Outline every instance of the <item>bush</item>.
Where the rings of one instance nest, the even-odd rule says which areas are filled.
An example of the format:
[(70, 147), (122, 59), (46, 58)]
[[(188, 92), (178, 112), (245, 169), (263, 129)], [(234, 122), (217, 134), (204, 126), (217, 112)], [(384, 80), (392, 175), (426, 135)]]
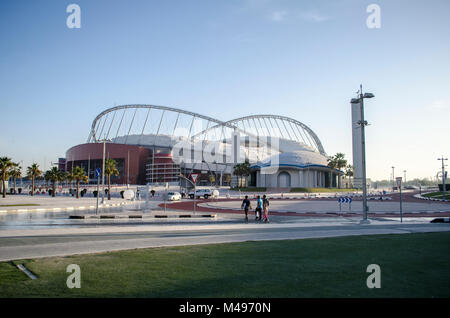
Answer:
[(97, 189), (96, 191), (95, 189), (93, 192), (94, 197), (97, 197), (98, 193)]
[(121, 197), (123, 200), (124, 196), (125, 195), (123, 195), (125, 191), (123, 190), (121, 191), (120, 192)]
[(22, 190), (22, 188), (18, 188), (18, 193), (21, 194)]

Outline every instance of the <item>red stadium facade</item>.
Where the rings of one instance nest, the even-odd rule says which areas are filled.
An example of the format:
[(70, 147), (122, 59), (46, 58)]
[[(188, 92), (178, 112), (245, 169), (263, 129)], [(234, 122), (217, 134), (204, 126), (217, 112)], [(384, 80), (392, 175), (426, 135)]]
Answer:
[[(117, 163), (117, 168), (119, 171), (119, 177), (111, 176), (111, 182), (118, 184), (146, 184), (146, 165), (151, 155), (151, 150), (147, 148), (140, 146), (111, 143), (105, 143), (105, 159), (114, 159)], [(73, 167), (78, 166), (82, 167), (89, 176), (90, 182), (96, 182), (95, 171), (96, 168), (102, 168), (103, 153), (103, 143), (88, 143), (75, 146), (66, 151), (66, 165), (65, 170), (70, 171)]]

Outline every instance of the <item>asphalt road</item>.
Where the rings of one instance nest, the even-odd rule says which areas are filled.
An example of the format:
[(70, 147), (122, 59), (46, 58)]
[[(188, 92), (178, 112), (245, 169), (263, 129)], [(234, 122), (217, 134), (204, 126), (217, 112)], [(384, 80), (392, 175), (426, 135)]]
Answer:
[(389, 234), (401, 234), (419, 232), (429, 232), (450, 231), (450, 223), (424, 223), (420, 224), (408, 223), (401, 224), (396, 221), (375, 220), (369, 225), (359, 225), (358, 220), (344, 219), (340, 222), (269, 224), (220, 224), (157, 226), (127, 227), (79, 228), (65, 228), (54, 230), (15, 230), (3, 231), (0, 235), (0, 261), (58, 256), (115, 251), (129, 249), (157, 247), (236, 242), (259, 240), (277, 240), (315, 238), (360, 235)]

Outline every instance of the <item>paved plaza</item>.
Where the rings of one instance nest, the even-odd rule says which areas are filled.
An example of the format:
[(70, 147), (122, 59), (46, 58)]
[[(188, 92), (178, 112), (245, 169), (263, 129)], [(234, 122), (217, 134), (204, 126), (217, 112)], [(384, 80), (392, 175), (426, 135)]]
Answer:
[[(331, 212), (336, 213), (341, 211), (343, 212), (358, 212), (362, 211), (362, 201), (353, 201), (351, 204), (347, 203), (341, 203), (341, 210), (339, 208), (339, 204), (337, 200), (329, 201), (320, 201), (294, 200), (270, 200), (270, 210), (272, 213), (281, 212), (285, 212), (306, 213), (310, 212), (321, 213), (327, 213)], [(450, 212), (450, 204), (444, 204), (436, 202), (428, 201), (426, 202), (403, 202), (402, 209), (404, 213), (437, 212)], [(374, 213), (390, 213), (399, 212), (400, 210), (399, 202), (393, 201), (368, 201), (369, 212)], [(223, 201), (219, 202), (212, 202), (200, 203), (199, 206), (214, 208), (220, 208), (240, 210), (240, 201)], [(256, 201), (252, 204), (255, 205)]]
[[(405, 197), (403, 208), (406, 216), (401, 224), (399, 217), (399, 200), (394, 194), (390, 201), (369, 201), (370, 225), (360, 225), (361, 200), (357, 198), (352, 202), (351, 213), (349, 204), (342, 204), (341, 208), (343, 213), (339, 213), (339, 203), (330, 194), (328, 198), (302, 199), (294, 198), (272, 199), (270, 205), (271, 211), (269, 224), (258, 223), (252, 217), (247, 224), (240, 208), (241, 198), (233, 196), (227, 200), (225, 196), (218, 200), (197, 200), (196, 212), (193, 211), (193, 201), (188, 199), (173, 203), (164, 204), (160, 197), (152, 198), (149, 202), (124, 200), (117, 197), (105, 202), (110, 207), (103, 207), (100, 213), (118, 216), (117, 219), (88, 218), (84, 219), (69, 219), (71, 215), (93, 215), (96, 199), (91, 197), (78, 199), (66, 196), (53, 198), (48, 196), (9, 196), (1, 201), (0, 224), (0, 261), (20, 259), (102, 252), (129, 249), (168, 246), (239, 242), (253, 240), (274, 240), (384, 234), (396, 234), (420, 232), (450, 231), (450, 223), (433, 224), (429, 222), (436, 216), (447, 216), (450, 211), (450, 203), (415, 200), (412, 193)], [(189, 214), (192, 218), (174, 218), (161, 219), (154, 216), (163, 214), (174, 216)], [(201, 214), (207, 212), (214, 212), (214, 218), (202, 218)], [(137, 219), (123, 218), (131, 214), (141, 214), (143, 218)]]

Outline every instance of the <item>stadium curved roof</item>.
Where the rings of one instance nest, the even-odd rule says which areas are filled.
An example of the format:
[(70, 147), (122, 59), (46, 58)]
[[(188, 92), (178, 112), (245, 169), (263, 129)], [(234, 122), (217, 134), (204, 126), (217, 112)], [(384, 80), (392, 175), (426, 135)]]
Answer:
[(173, 139), (200, 140), (225, 140), (231, 137), (234, 132), (238, 131), (241, 135), (253, 137), (266, 136), (278, 137), (283, 140), (292, 141), (303, 145), (325, 156), (325, 151), (319, 138), (308, 126), (294, 119), (285, 116), (273, 115), (252, 115), (225, 121), (177, 108), (164, 106), (141, 104), (133, 104), (112, 107), (99, 114), (92, 123), (91, 130), (87, 142), (97, 142), (104, 139), (112, 139), (125, 144), (139, 144), (149, 136), (166, 136)]

